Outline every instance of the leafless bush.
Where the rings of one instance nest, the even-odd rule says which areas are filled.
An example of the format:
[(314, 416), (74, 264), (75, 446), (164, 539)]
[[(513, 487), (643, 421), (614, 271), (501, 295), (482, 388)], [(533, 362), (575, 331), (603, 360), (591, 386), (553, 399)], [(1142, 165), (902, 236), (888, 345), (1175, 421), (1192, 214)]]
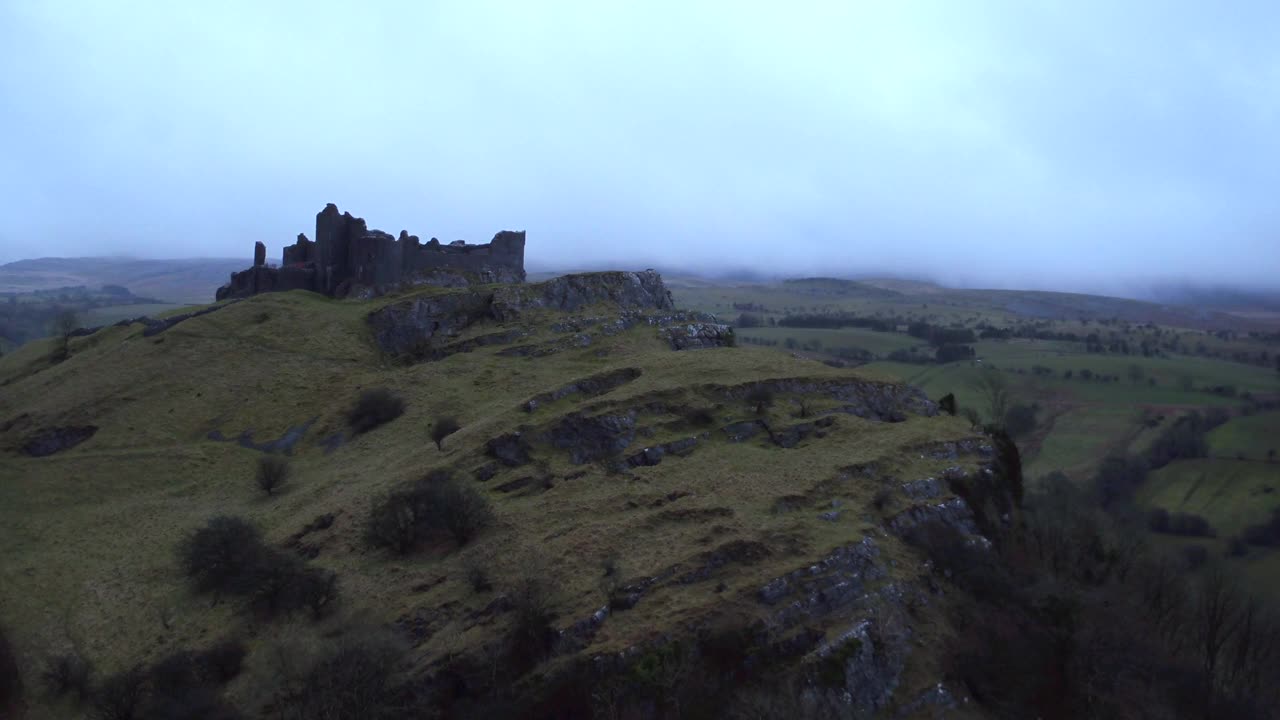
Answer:
[(363, 391), (352, 409), (347, 412), (347, 421), (354, 434), (362, 434), (397, 418), (403, 414), (407, 406), (402, 398), (386, 388), (376, 388)]
[(266, 455), (259, 459), (256, 475), (256, 485), (271, 497), (286, 481), (290, 473), (290, 466), (285, 458), (274, 455)]

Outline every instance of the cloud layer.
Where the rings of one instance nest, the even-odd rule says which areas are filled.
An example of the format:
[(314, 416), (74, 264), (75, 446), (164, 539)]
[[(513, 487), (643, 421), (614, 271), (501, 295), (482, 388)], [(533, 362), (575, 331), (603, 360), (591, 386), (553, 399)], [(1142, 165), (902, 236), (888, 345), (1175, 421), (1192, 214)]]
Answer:
[(484, 242), (497, 229), (527, 229), (531, 264), (577, 267), (601, 263), (748, 269), (779, 273), (906, 272), (969, 285), (1091, 287), (1133, 279), (1172, 278), (1275, 286), (1280, 257), (1280, 43), (1273, 42), (1280, 11), (1273, 3), (1114, 2), (800, 2), (760, 6), (731, 2), (308, 2), (132, 3), (16, 0), (0, 6), (0, 186), (6, 220), (0, 228), (0, 261), (43, 255), (244, 256), (262, 239), (275, 255), (330, 201), (388, 231)]

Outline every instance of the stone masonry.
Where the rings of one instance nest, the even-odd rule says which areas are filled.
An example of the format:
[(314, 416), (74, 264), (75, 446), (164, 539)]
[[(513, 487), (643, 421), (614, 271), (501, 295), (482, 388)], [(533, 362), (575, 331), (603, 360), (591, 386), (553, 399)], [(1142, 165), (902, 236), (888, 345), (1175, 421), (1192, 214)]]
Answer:
[(250, 296), (258, 293), (299, 289), (310, 290), (333, 297), (372, 296), (409, 284), (515, 283), (524, 281), (524, 232), (504, 231), (497, 233), (489, 244), (471, 245), (458, 241), (445, 245), (433, 238), (426, 243), (402, 230), (398, 238), (379, 230), (370, 230), (363, 219), (339, 211), (335, 204), (329, 204), (316, 216), (315, 241), (300, 233), (295, 243), (284, 248), (281, 265), (273, 268), (265, 264), (265, 245), (255, 243), (254, 266), (231, 275), (230, 282), (218, 290), (216, 300)]

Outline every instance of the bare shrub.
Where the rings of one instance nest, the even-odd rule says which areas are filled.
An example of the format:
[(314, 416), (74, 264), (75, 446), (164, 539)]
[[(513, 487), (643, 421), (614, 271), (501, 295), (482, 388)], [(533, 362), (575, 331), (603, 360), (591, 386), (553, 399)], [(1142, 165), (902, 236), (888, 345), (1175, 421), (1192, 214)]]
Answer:
[(305, 637), (293, 632), (265, 648), (262, 663), (258, 665), (259, 683), (269, 688), (267, 702), (273, 709), (272, 716), (287, 720), (358, 718), (374, 720), (424, 716), (402, 703), (397, 688), (407, 649), (389, 632), (381, 628), (345, 628), (339, 637), (331, 639)]
[(266, 455), (259, 459), (255, 480), (258, 487), (265, 492), (268, 496), (272, 496), (286, 481), (290, 473), (290, 467), (286, 458), (274, 455)]
[(488, 501), (474, 488), (460, 482), (447, 472), (437, 470), (407, 490), (393, 492), (373, 506), (367, 526), (367, 537), (374, 546), (389, 547), (402, 554), (409, 552), (425, 541), (441, 535), (448, 535), (460, 545), (466, 544), (492, 522), (492, 513)]
[(41, 676), (49, 693), (55, 696), (62, 696), (74, 693), (79, 700), (84, 701), (91, 695), (92, 665), (78, 653), (69, 653), (51, 657), (47, 661)]
[(465, 572), (467, 580), (469, 584), (475, 592), (485, 592), (492, 590), (493, 586), (487, 569), (481, 561), (473, 560), (467, 563), (465, 567)]
[(443, 450), (443, 443), (446, 438), (461, 429), (461, 427), (457, 419), (451, 416), (446, 416), (437, 419), (433, 425), (431, 432), (431, 438), (439, 450)]
[(541, 573), (530, 572), (517, 580), (508, 593), (512, 606), (514, 619), (507, 638), (507, 652), (510, 663), (514, 668), (521, 669), (532, 667), (545, 658), (552, 648), (557, 637), (553, 622), (556, 616), (552, 608), (552, 598), (549, 585)]
[(372, 430), (401, 416), (408, 405), (402, 398), (386, 388), (374, 388), (362, 392), (353, 408), (347, 412), (347, 421), (354, 434), (361, 434)]
[(298, 580), (297, 590), (300, 603), (311, 611), (313, 618), (319, 620), (327, 614), (339, 595), (338, 577), (335, 572), (309, 568)]
[(141, 717), (143, 706), (147, 699), (147, 676), (138, 666), (106, 678), (100, 687), (93, 693), (92, 716), (96, 720), (136, 720)]

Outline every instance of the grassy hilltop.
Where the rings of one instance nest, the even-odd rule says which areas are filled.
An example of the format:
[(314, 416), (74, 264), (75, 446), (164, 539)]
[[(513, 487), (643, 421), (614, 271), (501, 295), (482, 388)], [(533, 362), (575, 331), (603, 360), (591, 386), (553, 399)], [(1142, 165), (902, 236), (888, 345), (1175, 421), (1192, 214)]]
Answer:
[[(570, 314), (534, 307), (510, 322), (485, 321), (449, 338), (450, 345), (517, 331), (519, 342), (478, 347), (430, 362), (408, 362), (379, 351), (366, 318), (380, 308), (450, 294), (432, 290), (369, 302), (337, 301), (302, 292), (253, 296), (146, 337), (142, 326), (112, 327), (72, 341), (70, 359), (51, 366), (42, 340), (0, 359), (0, 477), (0, 521), (6, 550), (0, 565), (0, 604), (32, 686), (43, 656), (76, 648), (104, 674), (160, 659), (178, 648), (198, 648), (228, 634), (250, 638), (249, 664), (266, 666), (269, 643), (286, 633), (322, 634), (356, 621), (413, 628), (412, 666), (423, 674), (460, 655), (482, 663), (485, 649), (500, 643), (511, 621), (492, 606), (531, 573), (545, 585), (555, 631), (589, 617), (609, 601), (606, 585), (636, 585), (654, 577), (633, 609), (614, 611), (580, 650), (550, 660), (551, 666), (636, 648), (716, 619), (750, 625), (776, 610), (756, 599), (762, 585), (866, 537), (875, 538), (885, 573), (869, 589), (917, 574), (921, 558), (882, 524), (917, 501), (885, 489), (978, 461), (920, 449), (979, 439), (963, 419), (926, 414), (929, 404), (876, 372), (842, 370), (754, 346), (675, 351), (657, 327), (644, 322), (616, 333), (563, 329), (566, 320), (618, 318), (620, 308), (599, 302)], [(270, 545), (297, 548), (290, 538), (320, 516), (332, 515), (332, 525), (303, 537), (312, 564), (338, 573), (341, 609), (317, 626), (260, 621), (233, 602), (193, 592), (177, 565), (175, 550), (182, 538), (217, 514), (241, 516), (260, 527)], [(492, 506), (493, 524), (463, 547), (443, 541), (405, 557), (370, 545), (364, 536), (371, 505), (392, 490), (443, 468), (478, 490)], [(634, 414), (636, 435), (607, 458), (574, 464), (570, 450), (534, 438), (528, 462), (510, 468), (487, 457), (485, 443), (523, 427), (528, 437), (575, 415)], [(305, 425), (308, 430), (289, 456), (290, 478), (281, 492), (268, 498), (253, 485), (261, 453), (233, 440), (248, 430), (259, 443)], [(343, 414), (369, 388), (388, 388), (407, 402), (402, 417), (352, 438)], [(47, 427), (96, 426), (89, 440), (47, 457), (25, 457), (20, 447)], [(574, 393), (525, 409), (533, 397), (618, 369), (627, 381), (600, 394)], [(631, 467), (620, 461), (649, 447), (691, 437), (699, 440), (685, 456), (670, 452), (658, 465)], [(902, 677), (902, 698), (924, 691), (939, 679), (932, 659), (920, 653)], [(262, 700), (263, 668), (232, 682), (226, 695), (247, 708)], [(895, 413), (892, 423), (851, 414), (850, 401), (863, 392)], [(826, 427), (785, 448), (769, 436), (824, 418)], [(454, 416), (462, 427), (438, 448), (428, 439), (434, 421)], [(837, 640), (841, 620), (814, 614), (815, 643)], [(744, 397), (756, 385), (772, 388), (771, 404)], [(947, 630), (933, 621), (921, 626), (921, 638)], [(347, 439), (330, 452), (320, 442), (337, 434)], [(56, 716), (68, 707), (56, 703), (36, 712)], [(722, 428), (736, 424), (746, 437), (736, 441)], [(544, 348), (521, 358), (510, 348)]]

